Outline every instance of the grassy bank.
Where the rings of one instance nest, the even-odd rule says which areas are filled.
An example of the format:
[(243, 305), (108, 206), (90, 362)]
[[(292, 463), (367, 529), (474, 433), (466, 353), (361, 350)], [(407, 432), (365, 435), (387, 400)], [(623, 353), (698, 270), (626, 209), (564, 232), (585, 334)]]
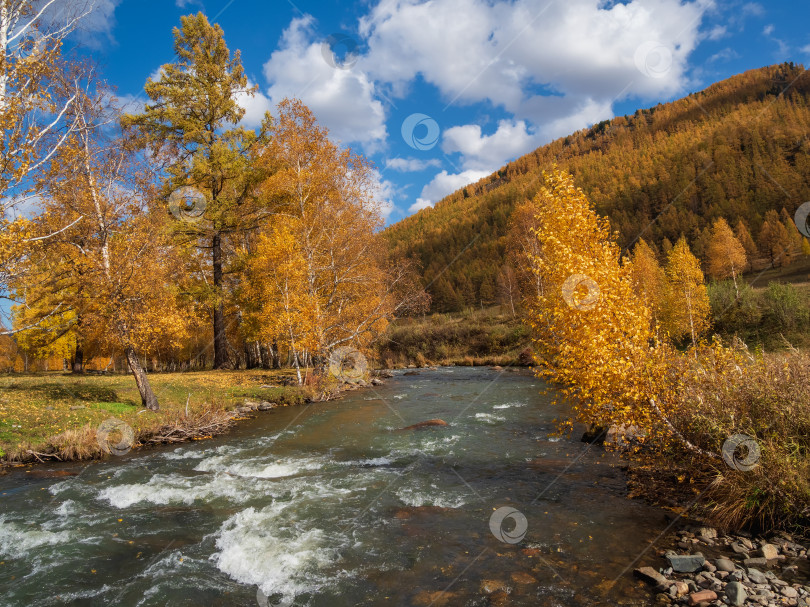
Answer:
[(304, 402), (300, 388), (291, 386), (292, 372), (257, 370), (151, 374), (149, 378), (161, 404), (161, 411), (154, 412), (143, 409), (133, 378), (129, 375), (77, 375), (58, 373), (1, 376), (0, 384), (0, 458), (9, 461), (24, 462), (50, 457), (62, 459), (88, 459), (103, 455), (95, 433), (100, 423), (112, 417), (121, 419), (132, 428), (137, 442), (143, 443), (204, 438), (231, 425), (232, 411), (248, 400), (267, 401), (283, 405)]
[(421, 366), (438, 365), (491, 365), (530, 364), (531, 359), (520, 355), (530, 344), (528, 331), (520, 320), (496, 306), (484, 309), (469, 309), (465, 312), (453, 314), (434, 314), (416, 318), (400, 319), (393, 323), (378, 346), (375, 354), (379, 365), (386, 368), (399, 368), (411, 365)]

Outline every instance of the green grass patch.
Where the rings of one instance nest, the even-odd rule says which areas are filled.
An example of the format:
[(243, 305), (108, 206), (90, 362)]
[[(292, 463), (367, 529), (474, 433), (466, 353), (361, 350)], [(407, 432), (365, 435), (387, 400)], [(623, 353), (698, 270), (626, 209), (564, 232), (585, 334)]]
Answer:
[(149, 380), (162, 408), (158, 413), (143, 412), (139, 393), (132, 376), (121, 374), (99, 375), (75, 375), (59, 372), (0, 376), (0, 449), (10, 457), (17, 457), (29, 450), (38, 451), (55, 437), (82, 429), (92, 429), (111, 416), (123, 419), (138, 433), (160, 425), (185, 413), (187, 407), (190, 413), (211, 409), (230, 410), (248, 400), (268, 401), (284, 405), (301, 404), (304, 400), (300, 388), (288, 384), (294, 381), (294, 372), (289, 370), (252, 370), (248, 371), (214, 371), (150, 374)]

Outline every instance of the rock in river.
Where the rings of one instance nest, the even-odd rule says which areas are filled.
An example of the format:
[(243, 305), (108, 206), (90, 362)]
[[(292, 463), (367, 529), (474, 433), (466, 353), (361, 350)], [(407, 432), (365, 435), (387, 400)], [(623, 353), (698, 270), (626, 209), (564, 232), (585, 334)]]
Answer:
[(437, 426), (448, 426), (447, 422), (440, 419), (432, 419), (428, 420), (402, 428), (399, 431), (417, 430)]

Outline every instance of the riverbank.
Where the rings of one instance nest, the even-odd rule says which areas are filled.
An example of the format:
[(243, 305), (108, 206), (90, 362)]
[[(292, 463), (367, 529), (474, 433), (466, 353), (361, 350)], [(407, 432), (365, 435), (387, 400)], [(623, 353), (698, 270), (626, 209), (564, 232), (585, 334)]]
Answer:
[(379, 366), (390, 368), (442, 366), (527, 366), (532, 364), (529, 333), (519, 316), (514, 315), (498, 306), (481, 309), (469, 309), (465, 312), (454, 314), (436, 313), (419, 317), (397, 319), (390, 327), (376, 348), (375, 355)]
[(810, 540), (783, 532), (759, 536), (743, 533), (727, 534), (699, 523), (682, 519), (678, 530), (668, 536), (657, 557), (642, 557), (640, 566), (634, 570), (634, 576), (646, 582), (654, 594), (656, 605), (722, 606), (759, 605), (765, 607), (806, 607), (810, 602), (810, 563), (808, 559)]
[(104, 449), (97, 432), (105, 420), (118, 419), (132, 430), (129, 439), (121, 432), (124, 426), (109, 429), (109, 444), (116, 444), (130, 440), (131, 446), (204, 439), (226, 431), (241, 416), (255, 408), (302, 404), (305, 400), (304, 391), (295, 385), (294, 372), (287, 370), (253, 370), (249, 371), (213, 371), (178, 373), (150, 374), (149, 379), (162, 407), (156, 413), (140, 407), (140, 399), (132, 376), (122, 374), (85, 374), (45, 373), (26, 375), (7, 375), (0, 378), (0, 464), (17, 464), (48, 461), (78, 461), (104, 457)]

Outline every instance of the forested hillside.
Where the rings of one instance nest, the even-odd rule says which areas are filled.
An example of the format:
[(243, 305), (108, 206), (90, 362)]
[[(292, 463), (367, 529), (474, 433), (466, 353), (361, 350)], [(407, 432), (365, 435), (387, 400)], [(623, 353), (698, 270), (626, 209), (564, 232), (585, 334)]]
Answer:
[(497, 301), (508, 270), (507, 233), (510, 216), (516, 204), (536, 194), (541, 173), (556, 164), (574, 175), (577, 185), (595, 202), (597, 212), (609, 217), (623, 247), (630, 247), (640, 236), (657, 248), (667, 249), (684, 234), (695, 254), (704, 261), (711, 224), (720, 216), (737, 228), (741, 220), (759, 247), (758, 255), (767, 262), (767, 244), (760, 238), (767, 211), (774, 210), (784, 219), (810, 198), (810, 103), (810, 76), (801, 66), (790, 63), (748, 71), (676, 101), (603, 122), (542, 147), (510, 163), (497, 172), (446, 197), (435, 205), (388, 228), (384, 233), (396, 252), (412, 257), (422, 266), (424, 282), (433, 297), (433, 309), (444, 312)]

